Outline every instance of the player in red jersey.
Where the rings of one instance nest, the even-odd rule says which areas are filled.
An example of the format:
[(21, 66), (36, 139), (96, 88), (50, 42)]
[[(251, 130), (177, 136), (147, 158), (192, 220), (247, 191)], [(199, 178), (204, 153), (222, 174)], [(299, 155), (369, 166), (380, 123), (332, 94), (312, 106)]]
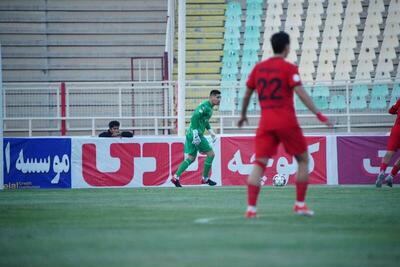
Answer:
[(241, 116), (237, 126), (241, 127), (247, 120), (246, 116), (248, 105), (252, 94), (256, 89), (261, 109), (261, 117), (258, 128), (256, 132), (255, 145), (255, 150), (256, 158), (254, 162), (253, 170), (248, 178), (248, 207), (246, 213), (246, 218), (251, 218), (256, 217), (256, 204), (260, 188), (260, 182), (269, 158), (273, 157), (276, 154), (278, 145), (282, 143), (287, 153), (294, 156), (298, 163), (298, 168), (296, 180), (296, 201), (294, 207), (294, 212), (300, 215), (313, 216), (313, 211), (309, 209), (305, 203), (305, 197), (308, 185), (308, 158), (307, 145), (301, 129), (297, 120), (293, 100), (293, 93), (296, 92), (301, 100), (309, 110), (317, 116), (318, 120), (327, 125), (331, 126), (329, 119), (319, 112), (302, 86), (301, 80), (296, 66), (286, 61), (285, 58), (289, 54), (290, 44), (290, 39), (288, 34), (284, 32), (278, 32), (271, 36), (271, 44), (274, 52), (274, 56), (257, 64), (253, 69), (247, 82), (247, 89), (243, 101)]
[(384, 176), (388, 165), (395, 152), (400, 148), (400, 109), (399, 111), (400, 105), (400, 98), (388, 111), (390, 114), (397, 115), (396, 120), (391, 130), (390, 136), (387, 145), (387, 151), (385, 155), (382, 160), (380, 168), (380, 172), (377, 177), (376, 183), (376, 187), (381, 187), (384, 180), (388, 186), (393, 187), (393, 177), (397, 174), (400, 169), (400, 159), (398, 159), (394, 165), (390, 174), (385, 178)]

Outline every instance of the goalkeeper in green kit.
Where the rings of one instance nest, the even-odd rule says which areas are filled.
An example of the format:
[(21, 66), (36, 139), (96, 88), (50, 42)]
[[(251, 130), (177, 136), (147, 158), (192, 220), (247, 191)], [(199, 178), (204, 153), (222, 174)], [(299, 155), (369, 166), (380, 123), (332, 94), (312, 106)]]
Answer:
[(198, 151), (207, 155), (205, 162), (202, 180), (202, 184), (207, 184), (213, 186), (217, 184), (209, 178), (209, 174), (215, 154), (206, 138), (203, 135), (205, 130), (207, 129), (214, 143), (216, 140), (216, 134), (211, 128), (209, 121), (212, 115), (214, 106), (219, 105), (221, 98), (221, 94), (219, 90), (211, 90), (208, 100), (202, 102), (195, 110), (192, 115), (189, 129), (187, 130), (184, 151), (187, 156), (185, 160), (180, 165), (176, 173), (170, 181), (177, 187), (182, 187), (180, 181), (180, 176), (196, 159)]

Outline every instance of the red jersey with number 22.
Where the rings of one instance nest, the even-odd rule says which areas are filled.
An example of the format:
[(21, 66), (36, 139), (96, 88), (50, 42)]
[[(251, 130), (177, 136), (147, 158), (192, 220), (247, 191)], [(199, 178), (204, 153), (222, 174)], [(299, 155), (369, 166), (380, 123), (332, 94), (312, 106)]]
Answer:
[(263, 128), (267, 130), (271, 130), (284, 128), (295, 127), (299, 125), (296, 117), (293, 99), (294, 87), (301, 85), (301, 80), (298, 72), (298, 68), (281, 57), (272, 57), (257, 64), (252, 71), (247, 82), (247, 88), (257, 91), (259, 102), (261, 109), (261, 118), (259, 124), (259, 128)]

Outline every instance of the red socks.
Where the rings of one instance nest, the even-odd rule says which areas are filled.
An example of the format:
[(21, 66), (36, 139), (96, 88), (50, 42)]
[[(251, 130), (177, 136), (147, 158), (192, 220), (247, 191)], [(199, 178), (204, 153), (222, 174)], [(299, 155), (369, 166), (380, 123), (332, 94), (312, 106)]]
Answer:
[(251, 206), (256, 206), (257, 200), (260, 190), (260, 186), (256, 186), (254, 185), (248, 184), (248, 205)]
[(296, 201), (300, 202), (304, 202), (307, 189), (308, 185), (308, 181), (296, 181)]
[(399, 167), (396, 165), (394, 165), (392, 170), (391, 173), (391, 174), (393, 177), (396, 176), (396, 175), (400, 169), (400, 167)]
[(380, 168), (380, 172), (385, 172), (388, 165), (382, 162)]

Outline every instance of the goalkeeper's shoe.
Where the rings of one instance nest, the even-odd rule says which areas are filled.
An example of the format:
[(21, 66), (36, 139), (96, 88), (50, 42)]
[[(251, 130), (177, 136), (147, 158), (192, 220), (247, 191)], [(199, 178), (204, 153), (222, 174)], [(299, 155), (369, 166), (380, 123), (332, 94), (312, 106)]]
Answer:
[(394, 186), (393, 185), (393, 176), (389, 174), (385, 179), (386, 184), (390, 187)]
[(257, 212), (255, 211), (247, 210), (245, 214), (245, 217), (246, 219), (257, 218)]
[(207, 184), (211, 186), (215, 186), (217, 183), (208, 178), (202, 178), (202, 184)]
[(314, 215), (314, 212), (308, 208), (306, 204), (302, 205), (295, 204), (293, 210), (295, 214), (305, 216), (310, 216), (310, 217)]
[(384, 180), (384, 174), (385, 176), (384, 172), (380, 172), (377, 177), (375, 184), (377, 185), (375, 186), (379, 188), (381, 187)]
[(182, 187), (182, 185), (180, 183), (179, 179), (176, 179), (175, 175), (171, 180), (171, 181), (175, 186), (176, 187)]

